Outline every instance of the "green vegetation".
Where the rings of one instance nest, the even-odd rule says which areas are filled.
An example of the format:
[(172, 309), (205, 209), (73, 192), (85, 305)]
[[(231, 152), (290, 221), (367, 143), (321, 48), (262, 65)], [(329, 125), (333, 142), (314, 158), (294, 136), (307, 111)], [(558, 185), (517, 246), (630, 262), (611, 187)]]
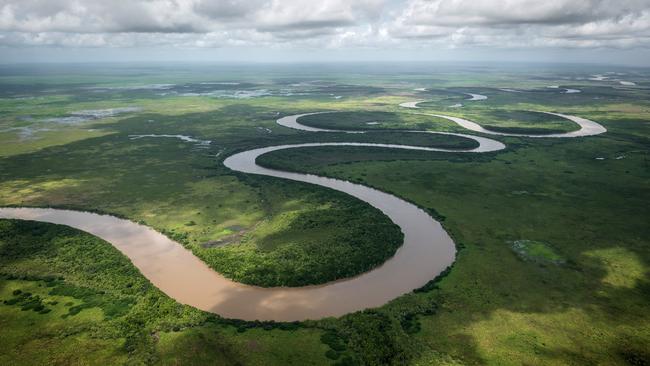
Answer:
[(561, 264), (564, 262), (563, 258), (559, 255), (547, 244), (541, 242), (528, 240), (517, 240), (512, 242), (511, 246), (517, 255), (524, 260), (537, 262), (540, 263), (546, 263)]
[(511, 133), (545, 134), (560, 133), (572, 131), (579, 129), (578, 125), (568, 120), (558, 116), (543, 113), (527, 111), (500, 111), (493, 111), (481, 120), (481, 123), (484, 128), (498, 132)]
[[(394, 252), (400, 233), (372, 208), (344, 195), (309, 185), (231, 172), (221, 164), (223, 157), (252, 147), (320, 141), (358, 141), (402, 143), (464, 149), (474, 142), (455, 137), (400, 132), (395, 129), (466, 132), (449, 121), (413, 114), (397, 104), (409, 100), (428, 99), (421, 110), (467, 117), (485, 126), (543, 132), (576, 129), (569, 121), (524, 110), (554, 111), (594, 119), (609, 128), (607, 134), (581, 139), (500, 138), (509, 148), (490, 154), (458, 154), (351, 147), (327, 147), (278, 151), (259, 158), (261, 164), (359, 182), (402, 197), (435, 214), (456, 242), (460, 252), (452, 269), (420, 289), (379, 307), (333, 319), (295, 323), (270, 323), (227, 320), (176, 303), (148, 283), (122, 255), (105, 242), (65, 227), (0, 219), (0, 321), (3, 331), (0, 364), (115, 364), (374, 365), (489, 364), (493, 365), (576, 364), (640, 365), (649, 363), (650, 321), (647, 309), (650, 294), (648, 228), (650, 128), (648, 124), (650, 72), (640, 69), (625, 69), (639, 86), (621, 89), (583, 78), (603, 71), (586, 67), (503, 71), (465, 68), (409, 67), (374, 72), (352, 67), (338, 73), (323, 73), (307, 67), (275, 68), (143, 68), (133, 74), (106, 69), (0, 73), (0, 205), (52, 206), (101, 211), (140, 221), (183, 243), (212, 267), (242, 281), (256, 284), (317, 283), (361, 271), (382, 262)], [(335, 119), (313, 116), (301, 118), (301, 123), (329, 128), (374, 130), (362, 135), (296, 132), (274, 124), (279, 116), (314, 111), (340, 111)], [(139, 106), (141, 111), (69, 125), (44, 121), (64, 117), (77, 110)], [(129, 139), (132, 134), (182, 134), (213, 142), (207, 147), (171, 138)], [(267, 89), (270, 94), (240, 98), (223, 95), (236, 89), (249, 93)], [(573, 86), (583, 93), (563, 94), (547, 85)], [(235, 81), (243, 85), (214, 88), (200, 82)], [(488, 95), (485, 101), (468, 102), (462, 91)], [(169, 90), (123, 87), (173, 83)], [(33, 135), (21, 137), (21, 127), (34, 127)], [(120, 87), (95, 92), (87, 87)], [(520, 251), (513, 250), (513, 242), (524, 243)], [(524, 91), (519, 93), (500, 91), (505, 87)], [(426, 92), (413, 92), (416, 87), (433, 88)]]
[(460, 149), (460, 150), (477, 148), (479, 144), (474, 140), (458, 136), (428, 133), (419, 133), (400, 131), (384, 131), (375, 130), (360, 134), (333, 134), (331, 138), (327, 139), (330, 142), (353, 142), (376, 143), (409, 145), (431, 147), (445, 149)]
[[(5, 205), (54, 206), (107, 212), (146, 223), (182, 243), (219, 272), (241, 282), (263, 286), (294, 286), (323, 283), (364, 272), (390, 258), (402, 242), (400, 230), (377, 210), (364, 203), (343, 194), (322, 188), (275, 179), (234, 174), (215, 160), (212, 153), (172, 138), (131, 140), (125, 133), (115, 133), (103, 137), (81, 141), (58, 147), (52, 147), (33, 153), (9, 157), (1, 162), (3, 183), (0, 189), (0, 198)], [(120, 129), (138, 134), (142, 118), (124, 121)], [(349, 258), (342, 264), (339, 258)], [(214, 146), (222, 151), (226, 147)], [(157, 117), (164, 124), (165, 118)]]
[(342, 112), (316, 114), (299, 117), (298, 122), (307, 126), (327, 129), (350, 130), (354, 131), (363, 130), (421, 130), (434, 129), (438, 131), (443, 131), (454, 128), (454, 123), (442, 118), (430, 116), (418, 115), (405, 110), (400, 113), (392, 112), (368, 112), (364, 111)]
[[(459, 110), (452, 111), (453, 114), (458, 114), (463, 117), (470, 119), (478, 123), (487, 130), (504, 133), (523, 134), (538, 134), (542, 135), (547, 134), (563, 133), (579, 129), (578, 125), (564, 118), (549, 114), (524, 110), (493, 110), (494, 106), (484, 107), (473, 105), (471, 107)], [(437, 107), (430, 102), (425, 102), (417, 105), (425, 108), (430, 107)]]
[[(403, 298), (427, 299), (436, 305), (435, 316), (417, 316), (420, 331), (409, 337), (423, 343), (420, 352), (409, 353), (416, 364), (458, 363), (531, 364), (601, 363), (626, 365), (629, 360), (648, 360), (644, 345), (650, 336), (650, 327), (638, 323), (647, 317), (643, 310), (650, 284), (647, 268), (650, 252), (645, 239), (649, 234), (646, 222), (650, 172), (643, 146), (648, 140), (634, 137), (642, 128), (638, 122), (612, 119), (606, 126), (614, 131), (601, 137), (574, 142), (560, 140), (527, 142), (523, 139), (508, 139), (511, 150), (475, 160), (447, 159), (436, 153), (430, 160), (364, 161), (349, 163), (347, 159), (358, 157), (353, 150), (336, 152), (329, 148), (294, 151), (284, 159), (280, 152), (271, 153), (262, 163), (283, 164), (291, 169), (313, 172), (346, 179), (363, 177), (364, 183), (398, 195), (426, 207), (434, 207), (445, 219), (444, 226), (463, 247), (451, 272), (429, 291)], [(538, 266), (522, 260), (507, 242), (534, 236), (544, 243), (553, 243), (553, 253), (547, 246), (533, 245), (527, 253), (556, 260), (560, 252), (566, 265)], [(607, 156), (605, 161), (595, 160), (596, 156)], [(381, 310), (392, 309), (392, 303)]]
[[(89, 235), (67, 227), (22, 221), (0, 220), (0, 300), (0, 322), (3, 326), (3, 341), (0, 345), (0, 363), (16, 365), (43, 364), (86, 364), (90, 363), (115, 364), (199, 364), (208, 360), (221, 364), (272, 364), (283, 365), (287, 363), (326, 364), (324, 354), (327, 347), (320, 343), (320, 331), (298, 327), (287, 330), (276, 327), (249, 331), (214, 316), (175, 302), (150, 284), (126, 258), (109, 244)], [(288, 348), (278, 348), (280, 342)]]
[(364, 203), (345, 199), (342, 194), (330, 193), (323, 198), (330, 201), (332, 205), (319, 208), (300, 208), (277, 215), (271, 220), (262, 223), (259, 228), (252, 233), (244, 236), (239, 244), (230, 244), (226, 249), (220, 252), (205, 250), (199, 252), (200, 257), (209, 263), (221, 273), (240, 282), (266, 286), (297, 286), (322, 283), (355, 275), (367, 271), (380, 264), (393, 255), (396, 249), (402, 244), (403, 236), (398, 228), (377, 209), (368, 209)]

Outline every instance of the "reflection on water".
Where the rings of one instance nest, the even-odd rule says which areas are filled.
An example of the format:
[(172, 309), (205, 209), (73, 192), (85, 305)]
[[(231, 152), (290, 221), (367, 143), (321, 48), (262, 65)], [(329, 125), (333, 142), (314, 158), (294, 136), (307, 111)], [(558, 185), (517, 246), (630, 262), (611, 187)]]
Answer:
[(471, 98), (466, 100), (471, 101), (477, 101), (484, 100), (488, 99), (488, 97), (484, 95), (471, 93), (463, 93), (471, 97)]

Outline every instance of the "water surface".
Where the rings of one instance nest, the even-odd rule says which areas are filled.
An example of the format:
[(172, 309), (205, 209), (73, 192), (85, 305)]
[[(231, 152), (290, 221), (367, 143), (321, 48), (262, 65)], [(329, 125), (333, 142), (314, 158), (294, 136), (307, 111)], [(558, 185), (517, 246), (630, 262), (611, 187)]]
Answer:
[[(479, 143), (479, 147), (467, 150), (455, 150), (391, 144), (356, 143), (311, 143), (263, 147), (234, 154), (224, 160), (224, 165), (233, 170), (309, 183), (341, 191), (366, 202), (386, 214), (404, 233), (404, 242), (392, 258), (376, 268), (358, 276), (321, 285), (296, 288), (263, 288), (236, 283), (217, 273), (181, 245), (151, 229), (128, 220), (93, 213), (45, 208), (0, 208), (0, 218), (11, 218), (40, 221), (66, 225), (82, 230), (106, 240), (127, 256), (147, 279), (169, 296), (182, 303), (229, 318), (286, 321), (323, 318), (329, 316), (337, 316), (371, 307), (378, 307), (399, 296), (422, 286), (445, 270), (455, 259), (455, 244), (445, 230), (428, 214), (416, 206), (390, 194), (368, 187), (337, 179), (265, 168), (256, 164), (257, 157), (270, 152), (286, 149), (326, 146), (358, 146), (430, 151), (473, 153), (495, 151), (506, 147), (501, 142), (483, 137), (461, 134), (424, 131), (411, 131), (415, 133), (437, 133), (471, 138)], [(595, 122), (577, 117), (551, 113), (579, 123), (582, 128), (578, 131), (542, 137), (564, 137), (585, 136), (604, 132), (604, 128)], [(365, 133), (367, 131), (345, 131), (314, 128), (300, 124), (297, 119), (309, 113), (284, 117), (277, 121), (279, 125), (311, 132)], [(429, 114), (451, 120), (470, 130), (497, 135), (510, 135), (485, 130), (476, 123), (457, 117)], [(417, 101), (401, 104), (410, 108), (417, 108)]]

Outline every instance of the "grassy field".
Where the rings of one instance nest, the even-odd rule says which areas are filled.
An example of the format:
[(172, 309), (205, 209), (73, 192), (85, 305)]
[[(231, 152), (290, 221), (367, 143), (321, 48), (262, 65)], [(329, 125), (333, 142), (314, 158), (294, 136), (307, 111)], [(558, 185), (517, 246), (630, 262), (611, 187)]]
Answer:
[[(377, 210), (348, 196), (321, 188), (274, 179), (236, 175), (221, 165), (219, 157), (243, 144), (250, 144), (245, 138), (255, 141), (270, 139), (265, 131), (262, 136), (254, 126), (238, 133), (225, 128), (224, 135), (239, 134), (240, 138), (215, 136), (213, 144), (206, 149), (171, 138), (147, 138), (132, 140), (128, 135), (142, 133), (171, 133), (176, 124), (175, 117), (148, 116), (130, 119), (117, 126), (112, 126), (113, 132), (103, 137), (88, 139), (27, 154), (14, 155), (1, 161), (3, 181), (0, 196), (4, 205), (56, 206), (94, 210), (116, 214), (144, 222), (182, 242), (219, 272), (242, 282), (265, 286), (298, 285), (321, 283), (360, 273), (380, 264), (392, 255), (401, 242), (400, 230)], [(197, 124), (185, 119), (185, 133), (195, 135), (202, 121), (215, 117), (215, 113), (191, 117)], [(152, 117), (160, 121), (156, 128), (146, 126)], [(343, 257), (350, 258), (349, 262), (339, 263), (337, 259)]]
[[(0, 363), (18, 365), (52, 364), (56, 365), (85, 364), (202, 364), (207, 361), (227, 365), (250, 364), (327, 364), (325, 354), (328, 348), (320, 340), (322, 331), (298, 326), (284, 330), (277, 327), (247, 329), (187, 306), (178, 304), (151, 285), (128, 260), (108, 243), (76, 230), (56, 225), (18, 221), (0, 220), (0, 261), (2, 270), (0, 282), (0, 323), (3, 329), (3, 341), (0, 347)], [(292, 349), (273, 352), (280, 343)]]
[[(110, 66), (69, 69), (62, 67), (42, 70), (0, 68), (0, 205), (51, 206), (101, 211), (140, 221), (183, 243), (213, 268), (238, 281), (262, 285), (298, 285), (323, 282), (365, 271), (390, 257), (401, 241), (399, 230), (374, 209), (355, 199), (314, 186), (230, 172), (220, 162), (233, 152), (268, 145), (325, 141), (387, 142), (451, 148), (472, 148), (475, 144), (467, 139), (394, 131), (400, 129), (466, 132), (449, 121), (418, 115), (396, 105), (404, 101), (426, 99), (422, 111), (455, 115), (474, 120), (487, 128), (544, 133), (576, 129), (571, 122), (531, 111), (553, 111), (594, 119), (608, 128), (607, 134), (581, 139), (500, 138), (508, 149), (488, 154), (443, 153), (346, 147), (327, 147), (278, 151), (259, 158), (260, 164), (340, 178), (369, 185), (416, 203), (437, 217), (459, 246), (459, 255), (451, 271), (423, 288), (380, 307), (334, 319), (290, 324), (248, 323), (225, 320), (173, 302), (147, 282), (130, 263), (107, 243), (65, 227), (0, 220), (0, 322), (6, 339), (0, 347), (0, 364), (339, 364), (344, 365), (429, 364), (598, 364), (641, 365), (649, 363), (650, 322), (646, 309), (650, 296), (648, 228), (650, 119), (650, 73), (640, 69), (625, 70), (639, 86), (628, 88), (584, 79), (599, 70), (573, 67), (499, 70), (413, 67), (370, 68), (340, 67), (316, 71), (313, 67), (213, 68), (180, 69), (162, 66), (133, 70)], [(325, 128), (374, 130), (362, 135), (297, 132), (274, 124), (280, 116), (314, 111), (343, 111), (301, 118), (303, 124)], [(140, 134), (183, 134), (211, 143), (189, 143), (173, 138), (136, 138)], [(488, 100), (467, 102), (465, 92), (485, 94)], [(548, 85), (578, 88), (582, 93), (564, 94)], [(133, 108), (111, 115), (118, 108)]]
[[(634, 136), (650, 132), (642, 119), (601, 120), (610, 130), (610, 134), (577, 142), (563, 140), (531, 142), (509, 138), (510, 150), (479, 161), (448, 161), (439, 155), (425, 161), (364, 162), (364, 151), (342, 149), (294, 150), (289, 157), (276, 151), (260, 161), (265, 164), (349, 179), (362, 179), (364, 183), (391, 192), (425, 207), (432, 207), (445, 218), (444, 225), (463, 248), (453, 270), (430, 295), (439, 308), (434, 317), (421, 317), (421, 331), (414, 337), (426, 344), (429, 350), (418, 357), (422, 364), (455, 360), (461, 363), (528, 364), (636, 364), (648, 361), (646, 346), (650, 329), (643, 309), (648, 301), (648, 263), (650, 255), (647, 239), (649, 232), (647, 224), (650, 175), (647, 158), (648, 140)], [(526, 260), (513, 245), (513, 240), (537, 243), (527, 254), (546, 260)], [(349, 163), (351, 158), (360, 162)]]

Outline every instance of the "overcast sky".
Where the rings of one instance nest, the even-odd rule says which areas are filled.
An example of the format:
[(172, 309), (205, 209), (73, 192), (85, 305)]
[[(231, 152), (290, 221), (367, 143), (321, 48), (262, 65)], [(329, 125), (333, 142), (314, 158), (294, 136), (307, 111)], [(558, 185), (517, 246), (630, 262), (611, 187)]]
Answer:
[(650, 66), (650, 0), (0, 0), (0, 62), (49, 61), (151, 61), (164, 60), (248, 61), (409, 60), (491, 60), (595, 62)]

